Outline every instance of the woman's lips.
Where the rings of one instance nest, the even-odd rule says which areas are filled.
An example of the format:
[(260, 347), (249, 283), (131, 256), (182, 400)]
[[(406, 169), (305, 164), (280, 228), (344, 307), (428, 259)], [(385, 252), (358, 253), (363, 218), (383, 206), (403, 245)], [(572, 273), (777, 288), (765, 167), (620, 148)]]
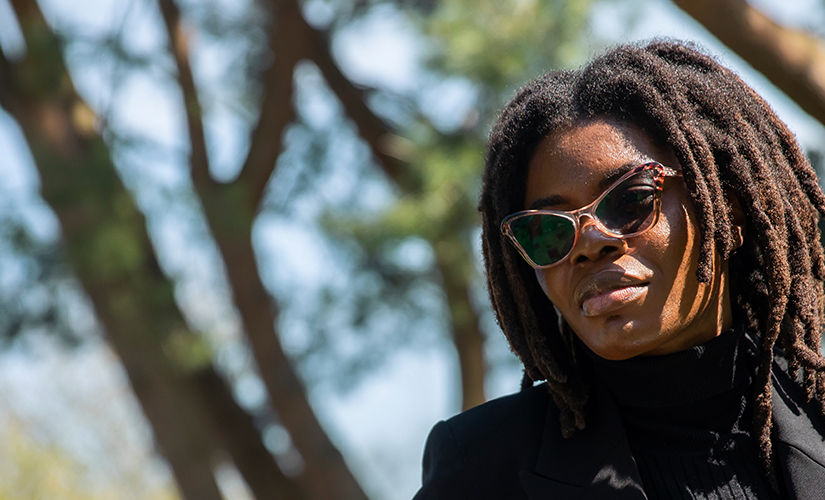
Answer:
[(586, 317), (592, 317), (611, 312), (622, 307), (626, 304), (639, 298), (647, 292), (647, 286), (631, 286), (610, 290), (604, 293), (597, 294), (585, 300), (582, 305), (582, 311)]
[(616, 271), (602, 271), (582, 281), (576, 289), (574, 297), (586, 317), (598, 316), (618, 309), (633, 301), (638, 299), (645, 295), (648, 289), (646, 281), (642, 279)]

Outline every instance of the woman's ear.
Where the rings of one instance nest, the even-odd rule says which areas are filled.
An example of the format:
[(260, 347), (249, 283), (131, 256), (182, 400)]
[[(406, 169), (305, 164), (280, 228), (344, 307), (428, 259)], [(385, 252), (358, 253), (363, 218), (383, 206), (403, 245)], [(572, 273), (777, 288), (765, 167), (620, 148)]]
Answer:
[(734, 252), (741, 247), (744, 241), (747, 223), (747, 219), (745, 211), (736, 195), (730, 190), (726, 190), (725, 196), (731, 211), (732, 230), (734, 238), (734, 244), (732, 250)]

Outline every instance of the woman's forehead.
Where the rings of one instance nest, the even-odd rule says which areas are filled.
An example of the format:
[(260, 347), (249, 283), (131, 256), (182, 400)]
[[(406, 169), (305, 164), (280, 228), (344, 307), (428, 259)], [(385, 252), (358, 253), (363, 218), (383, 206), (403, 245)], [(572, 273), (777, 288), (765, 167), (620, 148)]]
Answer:
[(558, 195), (566, 198), (600, 191), (628, 169), (645, 162), (658, 161), (664, 164), (673, 163), (672, 155), (664, 154), (642, 130), (631, 124), (610, 119), (594, 119), (578, 123), (574, 126), (553, 132), (543, 139), (532, 156), (529, 165), (525, 201), (527, 207), (537, 199), (551, 195)]
[(552, 157), (559, 161), (573, 165), (583, 160), (594, 160), (614, 158), (650, 159), (662, 152), (644, 131), (631, 123), (619, 121), (611, 118), (597, 118), (578, 122), (573, 126), (551, 132), (540, 143), (536, 152)]

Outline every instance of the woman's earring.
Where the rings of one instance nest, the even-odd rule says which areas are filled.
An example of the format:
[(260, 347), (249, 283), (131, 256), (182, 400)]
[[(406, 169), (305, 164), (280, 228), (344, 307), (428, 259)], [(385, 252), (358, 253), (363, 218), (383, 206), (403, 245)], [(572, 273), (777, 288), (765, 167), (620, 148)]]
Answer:
[(734, 244), (732, 249), (731, 254), (736, 252), (744, 243), (744, 230), (743, 226), (737, 225), (733, 225), (734, 235)]

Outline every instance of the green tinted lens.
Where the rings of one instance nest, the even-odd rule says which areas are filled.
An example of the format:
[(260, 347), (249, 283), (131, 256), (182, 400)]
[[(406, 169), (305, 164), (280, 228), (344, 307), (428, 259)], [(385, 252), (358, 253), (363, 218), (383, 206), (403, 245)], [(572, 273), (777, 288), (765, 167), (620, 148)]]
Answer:
[(595, 215), (606, 229), (620, 235), (627, 235), (636, 233), (649, 228), (656, 218), (656, 205), (659, 194), (656, 171), (648, 169), (633, 175), (615, 187), (606, 195), (595, 209)]
[(536, 214), (518, 217), (510, 222), (510, 228), (513, 235), (525, 253), (536, 265), (543, 266), (553, 264), (564, 258), (571, 251), (575, 238), (575, 226), (571, 220), (560, 216), (548, 214)]

